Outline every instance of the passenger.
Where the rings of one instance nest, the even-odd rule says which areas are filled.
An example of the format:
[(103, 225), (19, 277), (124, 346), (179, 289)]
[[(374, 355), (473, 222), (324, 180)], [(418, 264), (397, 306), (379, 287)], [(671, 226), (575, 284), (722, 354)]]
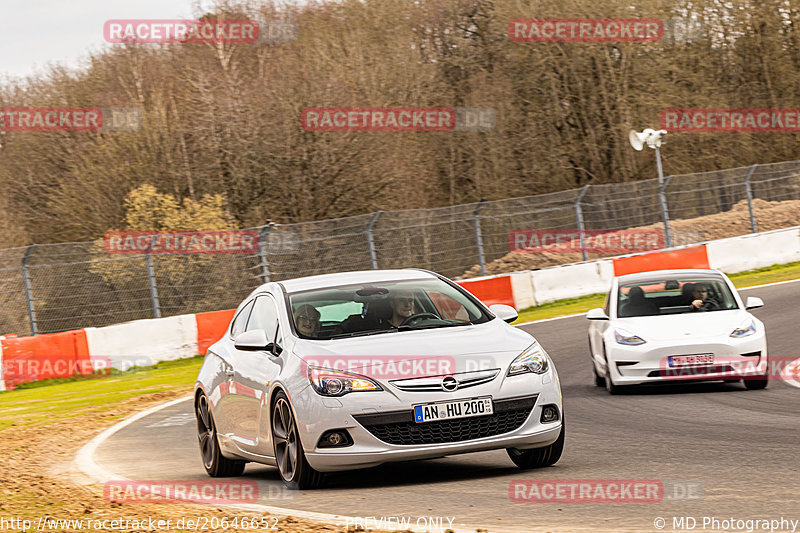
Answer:
[(719, 302), (711, 296), (709, 296), (709, 292), (707, 286), (702, 283), (695, 283), (692, 289), (692, 296), (693, 300), (691, 303), (692, 311), (698, 310), (703, 311), (717, 310), (721, 309)]
[(320, 312), (313, 306), (309, 304), (303, 304), (296, 309), (294, 313), (294, 320), (298, 333), (305, 337), (315, 338), (318, 336), (320, 323)]
[(629, 290), (627, 302), (623, 306), (620, 315), (622, 317), (647, 316), (658, 315), (659, 311), (658, 306), (645, 298), (643, 289), (636, 285)]

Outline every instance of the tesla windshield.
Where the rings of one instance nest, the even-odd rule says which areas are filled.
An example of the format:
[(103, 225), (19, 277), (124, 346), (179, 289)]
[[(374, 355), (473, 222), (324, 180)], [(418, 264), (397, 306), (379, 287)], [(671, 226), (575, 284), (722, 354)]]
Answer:
[(483, 323), (491, 318), (469, 297), (458, 289), (439, 279), (418, 279), (412, 280), (358, 284), (309, 290), (288, 294), (294, 328), (299, 337), (310, 339), (331, 339), (409, 330), (438, 328)]
[(716, 277), (696, 277), (694, 278), (638, 280), (634, 283), (620, 284), (618, 295), (617, 317), (631, 317), (738, 309), (736, 301), (725, 281)]

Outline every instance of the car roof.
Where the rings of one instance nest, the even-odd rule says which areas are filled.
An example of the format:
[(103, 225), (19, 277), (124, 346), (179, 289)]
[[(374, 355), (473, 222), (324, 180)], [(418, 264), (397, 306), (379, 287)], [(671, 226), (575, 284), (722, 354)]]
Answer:
[(438, 279), (434, 273), (422, 270), (412, 269), (395, 269), (391, 270), (368, 270), (317, 275), (279, 281), (288, 293), (320, 288), (325, 288), (358, 283), (377, 283), (402, 280), (423, 279)]
[(703, 276), (723, 278), (723, 274), (718, 270), (710, 269), (671, 269), (667, 270), (662, 270), (642, 272), (623, 275), (617, 277), (620, 284), (634, 283), (644, 281), (661, 278), (676, 279), (681, 279), (694, 277), (702, 275)]

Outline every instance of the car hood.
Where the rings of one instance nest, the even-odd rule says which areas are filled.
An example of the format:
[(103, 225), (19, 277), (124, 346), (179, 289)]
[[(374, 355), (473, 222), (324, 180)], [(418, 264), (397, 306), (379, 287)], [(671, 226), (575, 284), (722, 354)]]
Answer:
[(728, 310), (724, 311), (698, 312), (669, 315), (624, 318), (616, 319), (613, 325), (621, 327), (647, 341), (652, 340), (657, 341), (696, 338), (726, 337), (748, 317), (753, 316), (743, 310)]
[[(504, 368), (526, 348), (535, 341), (530, 335), (497, 319), (484, 324), (414, 331), (391, 332), (368, 336), (321, 341), (299, 340), (293, 348), (294, 355), (316, 366), (357, 371), (387, 361), (398, 362), (407, 360), (434, 359), (437, 363), (424, 368), (446, 368), (445, 374), (491, 368)], [(437, 362), (443, 360), (444, 367)]]

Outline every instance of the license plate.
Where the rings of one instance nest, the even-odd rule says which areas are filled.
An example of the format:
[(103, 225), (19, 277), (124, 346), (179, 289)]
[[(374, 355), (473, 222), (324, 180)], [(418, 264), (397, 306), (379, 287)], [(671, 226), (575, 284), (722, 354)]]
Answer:
[(489, 415), (493, 414), (493, 405), (491, 397), (477, 398), (413, 405), (415, 422), (420, 423), (460, 418)]
[(668, 364), (670, 367), (691, 365), (709, 365), (714, 363), (714, 355), (708, 354), (700, 354), (696, 355), (676, 356), (668, 356)]

